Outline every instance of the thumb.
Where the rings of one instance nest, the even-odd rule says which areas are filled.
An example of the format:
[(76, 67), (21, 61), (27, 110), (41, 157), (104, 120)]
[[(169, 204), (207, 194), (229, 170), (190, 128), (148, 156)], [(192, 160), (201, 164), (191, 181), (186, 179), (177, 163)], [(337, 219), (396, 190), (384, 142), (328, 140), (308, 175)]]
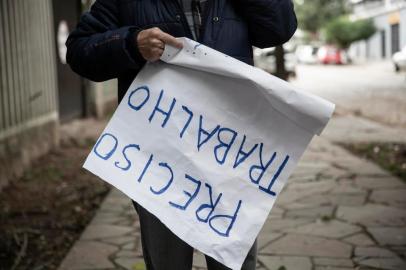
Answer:
[(170, 45), (179, 49), (181, 49), (183, 48), (183, 44), (181, 40), (179, 40), (176, 38), (162, 31), (160, 39), (166, 44)]

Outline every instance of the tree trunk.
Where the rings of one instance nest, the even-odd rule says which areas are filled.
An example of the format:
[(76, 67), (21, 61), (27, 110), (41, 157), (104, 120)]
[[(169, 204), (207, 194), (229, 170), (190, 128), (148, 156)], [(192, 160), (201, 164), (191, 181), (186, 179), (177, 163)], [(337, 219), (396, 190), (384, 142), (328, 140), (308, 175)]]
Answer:
[(276, 76), (284, 80), (287, 80), (288, 78), (288, 72), (287, 72), (285, 67), (284, 52), (283, 46), (279, 46), (275, 47), (276, 68), (276, 72), (275, 76)]

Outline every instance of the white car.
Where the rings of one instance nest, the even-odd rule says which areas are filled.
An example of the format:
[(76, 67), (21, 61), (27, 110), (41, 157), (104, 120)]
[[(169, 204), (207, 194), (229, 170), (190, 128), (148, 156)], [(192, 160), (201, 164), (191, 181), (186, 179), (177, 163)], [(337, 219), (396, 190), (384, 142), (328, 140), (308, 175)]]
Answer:
[(392, 59), (395, 67), (395, 71), (399, 71), (404, 70), (406, 71), (406, 45), (402, 50), (393, 54)]
[(299, 45), (296, 50), (295, 53), (296, 56), (299, 63), (308, 64), (317, 64), (318, 62), (317, 53), (318, 49), (319, 48), (311, 45)]

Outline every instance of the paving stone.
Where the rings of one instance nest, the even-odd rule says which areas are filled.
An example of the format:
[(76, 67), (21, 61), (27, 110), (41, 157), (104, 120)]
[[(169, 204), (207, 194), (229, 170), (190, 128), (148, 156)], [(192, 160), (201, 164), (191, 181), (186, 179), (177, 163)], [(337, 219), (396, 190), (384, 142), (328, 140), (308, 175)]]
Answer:
[(329, 164), (327, 160), (318, 159), (314, 160), (309, 160), (309, 156), (305, 155), (299, 164), (299, 165), (293, 174), (298, 175), (309, 175), (313, 174), (313, 176), (315, 172), (320, 172), (325, 170), (329, 168)]
[(329, 266), (317, 266), (313, 269), (318, 270), (354, 270), (354, 268), (352, 267), (345, 267)]
[(295, 228), (290, 228), (283, 230), (286, 232), (291, 232), (299, 234), (311, 235), (322, 236), (328, 238), (340, 238), (352, 234), (361, 230), (361, 228), (357, 226), (335, 220), (332, 220), (324, 222), (320, 220), (316, 221), (316, 222), (299, 226)]
[(396, 257), (396, 254), (389, 250), (381, 247), (374, 246), (372, 247), (356, 247), (354, 252), (354, 256), (357, 257), (368, 257), (366, 258), (373, 257)]
[[(309, 209), (323, 205), (322, 202), (317, 201), (303, 202), (303, 200), (299, 200), (301, 201), (292, 202), (282, 206), (288, 211), (305, 209)], [(328, 205), (328, 203), (323, 204), (326, 205)]]
[(115, 257), (136, 257), (137, 255), (134, 250), (121, 250), (115, 254)]
[(328, 178), (336, 179), (340, 177), (344, 177), (344, 176), (348, 175), (348, 170), (336, 168), (337, 167), (332, 167), (330, 166), (327, 170), (321, 173), (321, 177)]
[(122, 226), (112, 225), (95, 224), (97, 225), (88, 226), (82, 235), (81, 238), (85, 240), (99, 239), (113, 237), (117, 237), (122, 236), (133, 231), (135, 229), (134, 228)]
[(114, 213), (108, 212), (110, 213), (102, 212), (98, 212), (92, 221), (92, 224), (98, 224), (113, 225), (117, 223), (118, 222), (125, 220), (124, 218)]
[(112, 224), (115, 224), (113, 225), (125, 226), (132, 227), (133, 223), (133, 220), (124, 218), (120, 220)]
[[(347, 111), (338, 116), (335, 115), (330, 121), (326, 129), (323, 133), (323, 137), (336, 142), (342, 142), (347, 143), (351, 142), (355, 143), (362, 142), (385, 142), (392, 141), (399, 142), (404, 142), (406, 137), (404, 129), (400, 128), (395, 128), (386, 126), (361, 117), (352, 115)], [(365, 102), (369, 107), (362, 111), (363, 114), (368, 110), (368, 115), (371, 108), (370, 107), (371, 102)], [(358, 104), (363, 103), (358, 100), (352, 100)], [(376, 105), (376, 108), (382, 109), (382, 105)], [(348, 102), (344, 105), (348, 108)], [(390, 104), (394, 104), (392, 100)], [(388, 112), (392, 110), (392, 108), (389, 109)], [(378, 113), (382, 114), (382, 110)], [(388, 114), (385, 111), (384, 115)], [(404, 114), (399, 112), (402, 116)]]
[(355, 258), (356, 262), (361, 265), (372, 267), (379, 269), (396, 270), (401, 270), (406, 269), (406, 265), (405, 261), (397, 257), (392, 257), (394, 258), (371, 258), (359, 259)]
[(344, 239), (343, 240), (348, 243), (358, 246), (370, 246), (375, 244), (371, 238), (367, 235), (364, 233), (359, 233), (352, 236), (350, 236)]
[(367, 193), (360, 193), (356, 194), (331, 194), (330, 197), (331, 203), (335, 205), (350, 206), (360, 206), (364, 204), (366, 200)]
[(123, 212), (125, 215), (137, 217), (138, 219), (138, 214), (136, 210), (135, 209), (134, 204), (133, 204), (131, 199), (127, 198), (128, 201), (129, 199), (129, 203), (125, 205), (123, 209), (124, 209), (124, 212)]
[(124, 194), (120, 192), (118, 193), (116, 193), (111, 196), (106, 197), (101, 206), (101, 208), (105, 208), (103, 207), (110, 205), (121, 206), (125, 207), (124, 206), (132, 205), (131, 202), (131, 200)]
[(350, 195), (348, 194), (358, 195), (362, 195), (360, 196), (366, 195), (366, 191), (363, 189), (354, 184), (351, 180), (350, 184), (349, 181), (341, 181), (335, 186), (331, 193), (334, 194), (345, 194)]
[(281, 208), (275, 205), (272, 209), (271, 211), (271, 215), (273, 213), (282, 214), (284, 213), (284, 209)]
[(339, 218), (349, 221), (353, 223), (359, 223), (368, 226), (380, 226), (384, 225), (391, 226), (402, 226), (406, 225), (406, 210), (401, 209), (392, 207), (375, 204), (367, 204), (363, 206), (354, 207), (344, 206), (339, 206), (336, 216)]
[(313, 220), (308, 218), (282, 218), (284, 219), (276, 218), (272, 218), (267, 220), (263, 227), (261, 231), (262, 234), (274, 233), (280, 231), (282, 231), (287, 228), (296, 227), (300, 225), (309, 223), (313, 222)]
[(379, 244), (384, 245), (406, 245), (406, 228), (404, 227), (397, 228), (389, 227), (382, 227), (378, 228), (374, 227), (369, 227), (371, 228), (367, 228), (368, 230), (378, 242)]
[(269, 215), (269, 217), (278, 218), (282, 218), (283, 214), (284, 214), (285, 210), (284, 210), (279, 207), (275, 205), (272, 209)]
[[(115, 212), (123, 212), (125, 209), (125, 205), (121, 203), (113, 204), (115, 203), (103, 203), (100, 208), (101, 213), (102, 212), (108, 213)], [(135, 210), (134, 211), (135, 213)]]
[(353, 261), (351, 259), (333, 258), (319, 257), (321, 258), (315, 257), (317, 258), (313, 258), (313, 261), (316, 266), (326, 266), (345, 267), (353, 267), (354, 265)]
[(266, 256), (260, 255), (258, 259), (269, 269), (273, 269), (277, 270), (281, 268), (281, 267), (285, 267), (286, 270), (311, 270), (312, 268), (312, 264), (310, 258), (306, 257), (288, 256)]
[(286, 205), (300, 199), (308, 197), (312, 195), (326, 192), (334, 188), (336, 182), (332, 180), (327, 180), (325, 181), (320, 181), (308, 183), (296, 183), (283, 190), (278, 198), (277, 202), (276, 200), (277, 205)]
[(323, 193), (333, 190), (333, 189), (338, 186), (335, 180), (319, 180), (309, 183), (295, 183), (292, 185), (290, 185), (288, 189), (285, 190), (290, 191), (295, 191), (302, 192), (307, 196), (312, 194), (316, 194)]
[(400, 256), (404, 258), (406, 258), (406, 246), (391, 246), (390, 248)]
[(334, 194), (328, 193), (330, 194), (324, 194), (314, 195), (310, 197), (308, 197), (298, 201), (300, 203), (306, 203), (312, 205), (332, 205), (355, 206), (359, 206), (364, 204), (365, 202), (367, 193), (365, 191), (364, 193), (346, 194)]
[(289, 181), (288, 183), (308, 182), (311, 182), (316, 180), (316, 175), (312, 172), (313, 173), (305, 174), (292, 174), (289, 179)]
[(389, 174), (388, 173), (376, 165), (371, 162), (365, 161), (367, 160), (358, 159), (358, 161), (354, 161), (352, 168), (350, 167), (349, 169), (354, 172), (358, 175), (367, 176), (386, 176)]
[(334, 257), (349, 258), (351, 255), (351, 246), (347, 244), (337, 240), (333, 239), (326, 239), (321, 237), (305, 235), (289, 234), (281, 238), (266, 246), (262, 251), (263, 253), (275, 255), (294, 255), (301, 256)]
[(325, 216), (332, 217), (334, 209), (334, 206), (321, 206), (317, 207), (302, 209), (288, 210), (285, 215), (288, 217), (301, 217), (316, 218)]
[(397, 188), (399, 189), (381, 190), (374, 190), (370, 196), (369, 200), (378, 203), (386, 204), (399, 207), (403, 207), (406, 206), (406, 189), (401, 189)]
[(135, 250), (135, 242), (133, 239), (133, 241), (127, 244), (122, 247), (123, 250)]
[(146, 270), (146, 267), (143, 258), (135, 257), (130, 258), (126, 257), (122, 257), (114, 260), (115, 262), (116, 263), (125, 269), (130, 270)]
[(63, 261), (59, 269), (60, 270), (76, 270), (95, 269), (99, 269), (114, 268), (114, 265), (109, 261), (108, 256), (113, 253), (117, 251), (117, 247), (111, 245), (93, 241), (77, 241), (71, 250), (68, 255)]
[(285, 210), (282, 209), (275, 205), (272, 209), (272, 210), (269, 214), (268, 218), (282, 218), (285, 213)]
[(405, 188), (406, 184), (394, 177), (387, 175), (388, 176), (376, 177), (371, 177), (357, 176), (355, 180), (356, 185), (368, 189), (380, 189), (385, 188), (383, 189), (395, 188), (399, 187), (400, 188)]
[(134, 241), (134, 238), (130, 236), (120, 236), (122, 237), (117, 237), (105, 238), (101, 239), (101, 241), (107, 243), (116, 245), (120, 246)]
[(282, 236), (284, 234), (280, 233), (268, 233), (261, 231), (258, 237), (258, 250), (261, 250), (264, 246), (268, 245), (271, 241), (273, 241), (278, 238)]
[[(384, 171), (374, 164), (355, 157), (348, 152), (322, 138), (315, 138), (283, 191), (279, 197), (258, 238), (259, 256), (257, 270), (276, 270), (283, 265), (288, 270), (298, 269), (303, 270), (343, 270), (354, 269), (352, 256), (357, 265), (357, 270), (387, 269), (406, 269), (404, 262), (397, 254), (406, 255), (406, 247), (404, 229), (406, 222), (405, 197), (406, 184)], [(116, 270), (122, 269), (141, 270), (146, 269), (142, 257), (138, 217), (130, 200), (117, 189), (112, 189), (93, 220), (83, 234), (81, 239), (100, 239), (100, 242), (92, 241), (78, 241), (64, 261), (65, 267), (57, 270), (103, 269)], [(207, 270), (204, 254), (197, 252), (194, 258), (193, 270)], [(339, 220), (333, 219), (324, 223), (318, 218), (322, 216), (332, 217), (335, 208)], [(363, 225), (374, 238), (373, 240), (355, 224)], [(370, 199), (377, 203), (366, 203), (367, 190), (372, 190)], [(107, 259), (113, 257), (115, 265)]]

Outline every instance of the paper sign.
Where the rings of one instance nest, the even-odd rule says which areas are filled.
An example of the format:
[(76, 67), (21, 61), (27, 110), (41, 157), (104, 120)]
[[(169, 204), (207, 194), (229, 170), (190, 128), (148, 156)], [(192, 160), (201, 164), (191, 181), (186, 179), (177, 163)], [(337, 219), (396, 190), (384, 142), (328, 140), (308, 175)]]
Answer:
[(116, 111), (86, 160), (84, 167), (123, 192), (161, 220), (171, 231), (195, 248), (233, 269), (239, 269), (288, 178), (313, 136), (321, 132), (334, 111), (334, 105), (322, 99), (297, 90), (292, 85), (256, 68), (183, 37), (184, 48), (180, 50), (167, 46), (160, 62), (148, 63), (141, 71), (131, 85)]

